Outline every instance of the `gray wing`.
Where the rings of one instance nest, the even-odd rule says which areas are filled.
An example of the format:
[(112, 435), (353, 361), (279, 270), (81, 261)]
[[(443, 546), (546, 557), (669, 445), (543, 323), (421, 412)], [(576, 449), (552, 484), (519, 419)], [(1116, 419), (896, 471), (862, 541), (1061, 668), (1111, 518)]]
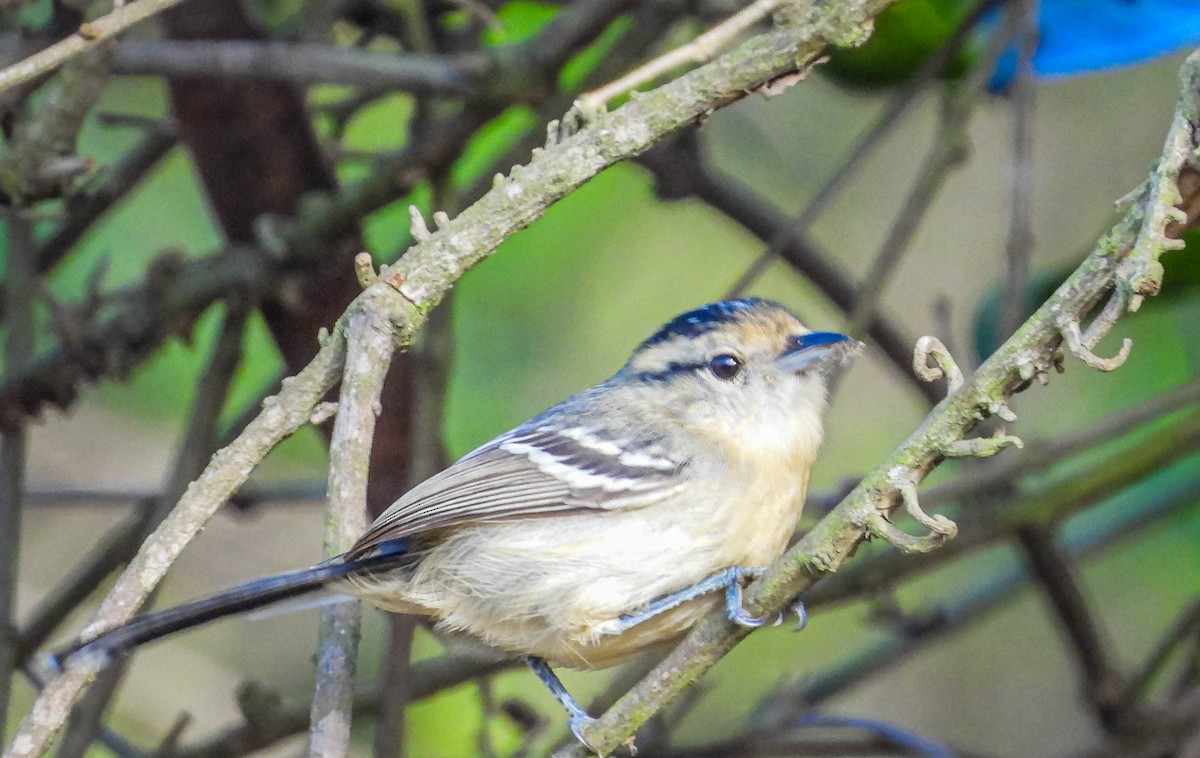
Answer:
[(588, 427), (559, 428), (551, 426), (521, 427), (491, 441), (406, 493), (372, 524), (348, 554), (360, 556), (383, 543), (417, 533), (473, 522), (491, 522), (642, 506), (657, 501), (678, 489), (683, 462), (670, 459), (658, 445), (634, 444), (630, 440), (609, 438)]

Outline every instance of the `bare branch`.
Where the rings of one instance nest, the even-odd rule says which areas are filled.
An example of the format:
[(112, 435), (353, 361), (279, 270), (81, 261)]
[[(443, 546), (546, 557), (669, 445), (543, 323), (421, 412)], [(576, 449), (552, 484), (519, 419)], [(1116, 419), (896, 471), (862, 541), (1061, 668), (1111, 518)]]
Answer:
[[(267, 401), (262, 414), (249, 424), (232, 445), (219, 452), (198, 479), (190, 485), (171, 514), (151, 536), (101, 605), (93, 622), (86, 627), (82, 636), (90, 637), (124, 622), (137, 610), (184, 548), (225, 500), (244, 482), (254, 465), (281, 440), (306, 423), (312, 408), (337, 381), (343, 361), (344, 341), (330, 338), (307, 369), (286, 381), (280, 393)], [(40, 755), (61, 726), (76, 699), (98, 671), (97, 661), (76, 666), (47, 683), (5, 754), (9, 758)]]
[[(367, 526), (367, 484), (371, 447), (383, 384), (396, 345), (384, 316), (388, 310), (374, 307), (371, 301), (387, 295), (383, 288), (368, 289), (347, 321), (345, 369), (330, 449), (329, 504), (326, 520), (324, 552), (328, 558), (348, 551)], [(311, 755), (343, 756), (349, 751), (353, 682), (359, 633), (359, 602), (346, 602), (326, 607), (322, 612), (317, 665), (317, 682), (312, 706)]]
[[(171, 506), (183, 495), (189, 482), (199, 474), (215, 449), (217, 437), (217, 423), (242, 357), (242, 341), (248, 313), (245, 304), (231, 301), (211, 351), (211, 355), (197, 384), (186, 428), (182, 436), (163, 495), (155, 500), (148, 515), (149, 527), (156, 527), (169, 514)], [(72, 710), (67, 728), (59, 741), (58, 755), (62, 758), (82, 758), (102, 731), (102, 718), (124, 677), (127, 661), (120, 661), (101, 672), (96, 681)], [(146, 602), (154, 602), (152, 593)]]
[[(964, 521), (959, 536), (934, 553), (918, 554), (877, 553), (862, 558), (814, 587), (804, 595), (809, 608), (845, 601), (869, 593), (883, 592), (914, 575), (945, 563), (972, 550), (1012, 537), (1020, 526), (1057, 523), (1082, 510), (1101, 502), (1132, 485), (1145, 480), (1172, 463), (1192, 453), (1200, 443), (1200, 413), (1194, 413), (1134, 445), (1107, 455), (1080, 471), (1079, 475), (1051, 485), (1039, 483), (999, 499), (992, 519)], [(935, 488), (926, 497), (927, 502), (936, 492)]]
[(789, 237), (801, 238), (807, 235), (807, 231), (875, 147), (883, 143), (886, 136), (902, 122), (909, 109), (918, 101), (916, 96), (952, 63), (985, 15), (1001, 0), (982, 0), (974, 6), (955, 30), (892, 95), (875, 121), (857, 141), (830, 177), (826, 179), (794, 221), (781, 225), (779, 234), (768, 238), (768, 247), (731, 289), (731, 293), (739, 293), (747, 289), (761, 274), (774, 257), (782, 253), (784, 244)]
[(12, 374), (0, 384), (0, 428), (11, 428), (49, 403), (63, 409), (74, 401), (80, 383), (103, 376), (121, 376), (169, 337), (189, 330), (196, 320), (213, 302), (242, 293), (251, 298), (274, 284), (275, 263), (256, 251), (242, 248), (184, 263), (168, 253), (152, 265), (144, 284), (104, 296), (98, 312), (88, 313), (86, 308), (68, 334), (61, 335), (61, 344)]
[(1196, 599), (1187, 606), (1163, 636), (1137, 672), (1130, 677), (1122, 699), (1127, 703), (1147, 697), (1147, 691), (1175, 651), (1191, 637), (1195, 637), (1200, 627), (1200, 599)]
[(580, 96), (575, 105), (586, 119), (605, 110), (609, 101), (686, 64), (706, 62), (728, 45), (738, 36), (759, 22), (781, 5), (785, 0), (755, 0), (725, 21), (708, 30), (694, 39), (652, 60), (614, 81)]
[(1006, 25), (1017, 39), (1017, 64), (1011, 91), (1012, 101), (1013, 147), (1009, 228), (1006, 250), (1006, 271), (1003, 297), (998, 331), (1001, 338), (1008, 337), (1020, 324), (1028, 308), (1030, 262), (1034, 243), (1032, 227), (1033, 177), (1032, 152), (1032, 124), (1034, 101), (1033, 58), (1038, 42), (1038, 0), (1018, 0), (1007, 7)]
[(56, 69), (71, 58), (96, 47), (138, 22), (180, 3), (183, 0), (136, 0), (127, 4), (119, 5), (106, 15), (81, 25), (79, 30), (60, 41), (29, 57), (0, 71), (0, 93)]
[(133, 516), (112, 528), (99, 543), (32, 613), (20, 636), (20, 654), (22, 663), (28, 660), (29, 656), (44, 644), (64, 620), (111, 574), (132, 559), (150, 527), (151, 506), (146, 504), (148, 498), (142, 498), (143, 504)]
[(1050, 528), (1043, 526), (1030, 526), (1017, 530), (1018, 540), (1035, 577), (1042, 588), (1060, 625), (1070, 641), (1083, 674), (1087, 693), (1102, 727), (1111, 734), (1121, 731), (1124, 707), (1120, 697), (1124, 684), (1096, 620), (1090, 610), (1072, 568), (1058, 545)]
[(79, 193), (70, 197), (67, 202), (67, 218), (39, 247), (37, 261), (39, 273), (46, 273), (75, 245), (87, 229), (132, 189), (177, 143), (176, 125), (169, 121), (156, 121), (145, 128), (142, 140), (110, 167), (101, 170), (96, 182), (83, 187)]
[(252, 80), (285, 81), (301, 85), (338, 84), (359, 87), (396, 89), (421, 94), (465, 95), (477, 90), (487, 69), (487, 61), (477, 56), (471, 57), (413, 53), (395, 54), (324, 44), (242, 40), (171, 40), (167, 41), (126, 41), (116, 46), (113, 59), (113, 72), (121, 74)]
[(44, 102), (35, 111), (19, 121), (7, 150), (0, 158), (0, 187), (10, 204), (24, 206), (38, 200), (59, 196), (68, 190), (74, 179), (90, 170), (92, 162), (75, 154), (76, 143), (86, 117), (99, 97), (107, 71), (108, 49), (103, 47), (67, 65), (48, 86), (49, 91)]

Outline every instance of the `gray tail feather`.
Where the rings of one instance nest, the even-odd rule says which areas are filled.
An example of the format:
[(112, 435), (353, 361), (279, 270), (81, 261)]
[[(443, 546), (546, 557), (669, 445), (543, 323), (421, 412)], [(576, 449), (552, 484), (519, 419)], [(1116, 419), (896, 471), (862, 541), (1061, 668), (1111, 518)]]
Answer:
[(52, 655), (58, 665), (77, 655), (109, 657), (125, 653), (141, 645), (211, 621), (261, 608), (317, 591), (336, 580), (350, 576), (367, 574), (397, 568), (411, 562), (413, 558), (400, 552), (351, 560), (333, 559), (311, 568), (263, 578), (202, 598), (173, 607), (135, 617), (125, 624), (87, 640), (81, 640)]

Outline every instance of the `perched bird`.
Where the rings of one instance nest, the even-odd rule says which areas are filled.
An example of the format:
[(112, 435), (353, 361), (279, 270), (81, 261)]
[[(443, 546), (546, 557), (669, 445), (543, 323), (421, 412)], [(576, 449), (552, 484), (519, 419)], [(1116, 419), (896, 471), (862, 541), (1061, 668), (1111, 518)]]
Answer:
[(722, 604), (732, 622), (755, 627), (763, 623), (741, 607), (741, 585), (783, 552), (801, 511), (810, 470), (820, 444), (829, 372), (861, 346), (842, 334), (810, 331), (781, 305), (758, 298), (709, 304), (676, 317), (641, 344), (615, 376), (564, 401), (471, 452), (446, 469), (407, 492), (373, 523), (349, 552), (313, 568), (258, 580), (204, 599), (140, 617), (62, 652), (57, 659), (66, 666), (74, 656), (112, 656), (175, 631), (327, 587), (387, 610), (430, 617), (444, 633), (465, 635), (526, 660), (568, 711), (570, 728), (578, 736), (591, 719), (560, 684), (549, 664), (586, 669), (613, 666), (650, 647), (676, 641), (701, 617)]

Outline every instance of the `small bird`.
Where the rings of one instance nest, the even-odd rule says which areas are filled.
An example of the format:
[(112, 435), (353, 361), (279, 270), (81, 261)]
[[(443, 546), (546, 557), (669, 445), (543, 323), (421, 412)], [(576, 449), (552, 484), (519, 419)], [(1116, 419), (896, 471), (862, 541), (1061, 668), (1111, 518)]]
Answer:
[(57, 661), (67, 666), (75, 656), (111, 657), (166, 634), (325, 588), (367, 601), (385, 610), (429, 617), (444, 634), (466, 636), (525, 659), (568, 712), (568, 724), (578, 738), (592, 719), (559, 682), (550, 665), (593, 670), (615, 665), (649, 648), (676, 641), (703, 616), (721, 605), (731, 622), (754, 627), (763, 623), (742, 608), (741, 586), (783, 552), (800, 514), (811, 468), (821, 441), (829, 375), (862, 345), (839, 333), (810, 331), (781, 304), (750, 297), (706, 305), (672, 319), (637, 347), (629, 361), (610, 379), (577, 394), (485, 444), (403, 495), (368, 528), (351, 550), (310, 569), (265, 578), (193, 602), (140, 617), (58, 654)]

